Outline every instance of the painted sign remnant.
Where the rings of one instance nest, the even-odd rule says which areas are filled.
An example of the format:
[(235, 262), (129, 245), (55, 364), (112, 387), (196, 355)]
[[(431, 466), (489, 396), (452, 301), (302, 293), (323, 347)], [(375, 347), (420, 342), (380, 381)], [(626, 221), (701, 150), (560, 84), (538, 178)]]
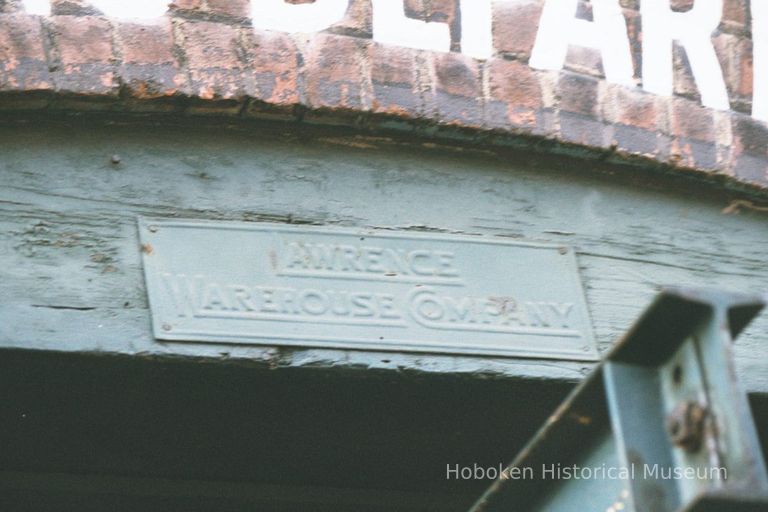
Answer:
[[(673, 44), (677, 42), (685, 51), (703, 106), (724, 110), (731, 108), (723, 71), (712, 41), (713, 32), (718, 28), (723, 10), (723, 0), (695, 0), (687, 12), (674, 11), (670, 0), (641, 0), (640, 7), (643, 31), (641, 69), (634, 69), (626, 23), (619, 0), (594, 0), (590, 1), (592, 20), (582, 19), (577, 15), (579, 0), (545, 0), (529, 65), (537, 69), (559, 70), (563, 68), (569, 46), (577, 46), (598, 49), (607, 81), (634, 87), (638, 85), (654, 94), (671, 95), (673, 91)], [(372, 0), (372, 37), (378, 42), (427, 50), (448, 52), (451, 48), (451, 34), (447, 23), (440, 21), (425, 21), (408, 17), (403, 0)], [(251, 22), (256, 29), (292, 32), (315, 32), (324, 30), (343, 19), (349, 6), (349, 0), (319, 0), (295, 3), (284, 0), (251, 0)], [(493, 56), (493, 7), (503, 3), (526, 3), (532, 0), (456, 0), (461, 25), (458, 46), (461, 52), (474, 58), (485, 59)], [(768, 122), (768, 7), (764, 0), (753, 0), (751, 4), (754, 70), (753, 77), (753, 117)], [(111, 0), (90, 0), (91, 5), (110, 17), (121, 18), (152, 19), (164, 15), (168, 0), (137, 0), (130, 2)], [(49, 16), (51, 9), (50, 0), (21, 0), (27, 12)]]

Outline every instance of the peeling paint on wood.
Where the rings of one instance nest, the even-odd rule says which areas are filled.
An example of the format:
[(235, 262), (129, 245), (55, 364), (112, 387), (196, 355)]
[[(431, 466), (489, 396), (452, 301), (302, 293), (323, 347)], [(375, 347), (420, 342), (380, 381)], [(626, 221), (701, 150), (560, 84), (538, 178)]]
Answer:
[[(276, 124), (245, 131), (137, 126), (45, 127), (0, 127), (0, 346), (88, 352), (105, 351), (149, 357), (183, 356), (222, 360), (249, 360), (267, 366), (373, 368), (406, 371), (471, 373), (491, 377), (580, 379), (590, 366), (584, 363), (308, 349), (198, 345), (190, 347), (158, 342), (152, 337), (141, 265), (141, 250), (135, 223), (137, 216), (264, 221), (485, 235), (574, 246), (599, 346), (604, 350), (630, 325), (662, 284), (712, 286), (747, 292), (767, 291), (768, 218), (764, 212), (740, 207), (738, 215), (722, 213), (736, 198), (730, 192), (706, 190), (693, 182), (673, 183), (659, 177), (630, 179), (588, 169), (595, 164), (510, 153), (497, 155), (461, 154), (416, 146), (376, 144), (377, 149), (327, 143)], [(764, 314), (743, 334), (736, 347), (737, 364), (749, 391), (768, 392), (768, 370), (763, 356), (768, 336), (768, 320)], [(119, 168), (110, 162), (113, 154), (121, 155)]]

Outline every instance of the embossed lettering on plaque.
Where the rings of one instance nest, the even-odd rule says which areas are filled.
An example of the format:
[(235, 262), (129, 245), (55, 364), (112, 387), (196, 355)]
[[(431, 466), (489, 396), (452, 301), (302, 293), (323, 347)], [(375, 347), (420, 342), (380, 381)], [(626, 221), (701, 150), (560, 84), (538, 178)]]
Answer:
[(461, 236), (380, 230), (293, 226), (283, 224), (140, 219), (139, 228), (155, 338), (168, 341), (274, 345), (589, 360), (598, 359), (573, 250), (561, 246), (516, 242), (482, 236)]

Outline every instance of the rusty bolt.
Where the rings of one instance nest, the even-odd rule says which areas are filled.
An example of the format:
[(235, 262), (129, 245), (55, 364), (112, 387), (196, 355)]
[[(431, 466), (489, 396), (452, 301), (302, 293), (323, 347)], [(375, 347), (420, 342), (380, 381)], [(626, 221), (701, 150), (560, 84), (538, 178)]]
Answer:
[(666, 424), (668, 433), (672, 442), (677, 446), (682, 448), (688, 452), (693, 453), (699, 450), (702, 444), (704, 436), (705, 424), (708, 413), (706, 407), (696, 401), (686, 401), (678, 404), (668, 417)]

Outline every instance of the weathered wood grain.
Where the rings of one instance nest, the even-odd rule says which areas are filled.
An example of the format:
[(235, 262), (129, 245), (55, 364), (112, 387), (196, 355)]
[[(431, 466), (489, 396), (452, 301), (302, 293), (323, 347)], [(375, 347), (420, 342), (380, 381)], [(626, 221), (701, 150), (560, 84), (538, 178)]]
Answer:
[[(738, 214), (723, 214), (735, 193), (627, 169), (592, 169), (594, 163), (510, 153), (498, 154), (340, 133), (295, 131), (283, 124), (244, 128), (85, 124), (75, 126), (20, 124), (0, 126), (0, 346), (55, 350), (248, 360), (271, 366), (330, 366), (433, 372), (477, 373), (490, 376), (577, 379), (590, 369), (588, 364), (563, 361), (507, 360), (394, 353), (168, 343), (156, 342), (151, 335), (136, 227), (136, 216), (300, 222), (404, 230), (430, 230), (571, 244), (575, 248), (598, 342), (603, 351), (630, 325), (662, 284), (713, 286), (742, 291), (768, 291), (768, 214), (742, 208)], [(768, 315), (764, 314), (741, 337), (736, 347), (737, 363), (749, 391), (768, 392)], [(111, 163), (111, 155), (119, 155), (120, 164)]]

